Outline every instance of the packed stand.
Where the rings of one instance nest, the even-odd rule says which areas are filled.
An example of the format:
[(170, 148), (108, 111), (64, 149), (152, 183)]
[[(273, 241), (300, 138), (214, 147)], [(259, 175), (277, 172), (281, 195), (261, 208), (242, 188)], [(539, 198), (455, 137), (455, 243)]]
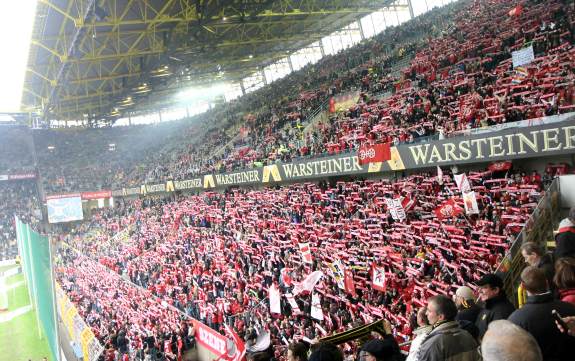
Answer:
[(31, 150), (30, 134), (30, 130), (24, 126), (8, 125), (0, 124), (0, 175), (21, 174), (30, 172), (34, 172), (34, 164)]
[[(272, 344), (282, 346), (283, 340), (312, 339), (385, 317), (393, 323), (395, 336), (400, 343), (409, 340), (415, 328), (415, 312), (433, 295), (454, 293), (458, 285), (472, 285), (499, 265), (515, 236), (528, 220), (542, 192), (542, 180), (540, 174), (493, 174), (488, 171), (470, 173), (469, 179), (478, 196), (480, 214), (440, 220), (433, 211), (446, 200), (452, 199), (461, 206), (460, 194), (450, 176), (445, 176), (441, 186), (434, 175), (420, 174), (397, 180), (342, 182), (333, 185), (308, 183), (275, 189), (255, 191), (233, 190), (223, 194), (209, 192), (199, 196), (177, 197), (172, 200), (158, 198), (129, 202), (117, 210), (101, 212), (90, 226), (100, 238), (75, 236), (67, 240), (73, 247), (183, 312), (220, 331), (224, 322), (232, 325), (243, 336), (252, 334), (256, 328), (271, 332)], [(294, 286), (313, 271), (321, 271), (325, 274), (313, 291), (322, 297), (323, 322), (309, 318), (311, 299), (305, 293), (295, 296), (296, 306), (292, 307), (282, 295), (294, 292)], [(356, 297), (342, 290), (330, 274), (329, 265), (339, 260), (353, 275)], [(397, 223), (388, 213), (385, 198), (401, 196), (411, 199), (407, 221)], [(383, 292), (372, 289), (369, 271), (372, 265), (385, 267), (387, 289)], [(273, 283), (282, 293), (281, 315), (270, 315), (268, 301), (268, 289)], [(309, 242), (312, 251), (313, 265), (303, 264), (297, 246)], [(130, 236), (114, 237), (117, 232), (126, 230)]]
[(0, 261), (14, 259), (17, 257), (18, 253), (15, 224), (15, 216), (18, 216), (24, 223), (35, 225), (42, 219), (38, 194), (34, 180), (27, 180), (25, 181), (0, 181)]
[[(438, 35), (449, 26), (451, 17), (461, 4), (451, 4), (440, 9), (436, 9), (401, 26), (388, 28), (385, 32), (337, 54), (325, 57), (315, 64), (311, 64), (265, 87), (192, 119), (151, 126), (136, 126), (124, 130), (119, 128), (92, 130), (44, 130), (36, 132), (35, 136), (42, 172), (45, 176), (44, 188), (50, 193), (117, 188), (168, 179), (185, 179), (208, 172), (221, 172), (233, 169), (256, 166), (268, 161), (281, 159), (286, 160), (296, 155), (291, 152), (295, 141), (302, 142), (302, 127), (309, 125), (308, 115), (324, 103), (328, 97), (361, 87), (362, 82), (370, 76), (389, 74), (394, 64), (410, 56), (425, 43), (422, 39), (430, 35)], [(385, 81), (370, 86), (376, 92), (392, 89), (393, 77), (385, 75)], [(109, 151), (109, 142), (116, 145), (115, 153)]]

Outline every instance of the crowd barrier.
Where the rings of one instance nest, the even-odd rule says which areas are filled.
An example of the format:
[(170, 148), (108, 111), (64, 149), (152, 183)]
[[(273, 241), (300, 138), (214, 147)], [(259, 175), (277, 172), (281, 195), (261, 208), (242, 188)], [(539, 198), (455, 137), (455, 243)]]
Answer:
[(521, 306), (521, 301), (524, 297), (519, 289), (520, 279), (520, 275), (525, 266), (525, 262), (520, 251), (522, 245), (527, 242), (534, 242), (539, 244), (546, 248), (546, 244), (548, 240), (553, 238), (553, 228), (559, 219), (560, 215), (560, 181), (556, 177), (548, 188), (523, 228), (517, 236), (506, 256), (498, 267), (497, 272), (504, 275), (504, 288), (506, 293), (515, 304), (515, 306)]

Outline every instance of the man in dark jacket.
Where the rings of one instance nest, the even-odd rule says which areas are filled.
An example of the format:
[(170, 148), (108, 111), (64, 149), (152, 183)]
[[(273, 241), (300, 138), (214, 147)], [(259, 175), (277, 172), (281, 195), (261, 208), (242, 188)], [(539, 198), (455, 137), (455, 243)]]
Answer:
[(532, 242), (526, 242), (521, 247), (521, 253), (525, 261), (529, 266), (533, 266), (542, 269), (546, 276), (548, 283), (552, 290), (553, 290), (554, 265), (550, 255), (546, 254), (544, 249), (539, 244)]
[(457, 307), (458, 311), (456, 318), (457, 321), (465, 320), (475, 324), (478, 315), (481, 309), (475, 302), (475, 296), (473, 292), (470, 287), (464, 286), (460, 286), (456, 291), (454, 297), (454, 301)]
[(560, 222), (558, 232), (555, 236), (556, 246), (554, 253), (555, 259), (556, 260), (563, 257), (575, 257), (575, 207), (570, 209), (568, 217), (564, 219)]
[(552, 310), (556, 310), (561, 316), (575, 316), (575, 306), (561, 301), (555, 301), (549, 289), (545, 273), (540, 269), (529, 265), (521, 274), (521, 282), (528, 295), (526, 304), (521, 308), (512, 313), (509, 320), (532, 334), (539, 345), (544, 360), (548, 361), (557, 360), (567, 360), (571, 358), (575, 349), (575, 338), (560, 332), (556, 326), (552, 314)]
[(487, 274), (477, 282), (480, 301), (484, 302), (484, 306), (477, 316), (476, 325), (479, 330), (479, 338), (482, 338), (486, 331), (490, 322), (501, 319), (507, 319), (511, 313), (516, 309), (508, 300), (503, 289), (503, 281), (497, 274)]
[(449, 298), (443, 295), (439, 295), (428, 299), (427, 314), (429, 321), (433, 326), (431, 331), (422, 342), (416, 354), (416, 360), (421, 361), (449, 361), (453, 360), (464, 361), (471, 361), (482, 360), (477, 350), (478, 345), (474, 338), (466, 331), (461, 329), (455, 318), (457, 314), (457, 309), (454, 302)]

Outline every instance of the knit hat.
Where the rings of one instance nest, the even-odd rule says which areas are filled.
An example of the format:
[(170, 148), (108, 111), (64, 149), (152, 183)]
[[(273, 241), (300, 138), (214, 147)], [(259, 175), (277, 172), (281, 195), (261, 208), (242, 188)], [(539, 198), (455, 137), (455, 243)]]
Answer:
[(475, 298), (475, 296), (473, 290), (467, 286), (460, 286), (456, 291), (455, 295), (462, 298), (466, 300), (474, 300)]

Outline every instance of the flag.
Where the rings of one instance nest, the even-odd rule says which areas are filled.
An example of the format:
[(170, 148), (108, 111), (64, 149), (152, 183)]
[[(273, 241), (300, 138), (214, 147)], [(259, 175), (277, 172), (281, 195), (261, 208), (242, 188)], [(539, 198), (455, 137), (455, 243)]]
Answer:
[(339, 259), (334, 262), (330, 264), (330, 269), (332, 273), (334, 279), (337, 283), (339, 288), (341, 289), (345, 289), (344, 280), (344, 276), (345, 269), (340, 260)]
[(381, 162), (391, 160), (391, 150), (390, 143), (381, 143), (373, 145), (364, 145), (359, 148), (357, 155), (359, 159), (359, 163), (360, 165), (377, 162)]
[(301, 310), (299, 308), (298, 304), (297, 304), (293, 295), (289, 293), (286, 293), (285, 296), (291, 308), (294, 315), (298, 315), (301, 314)]
[(317, 293), (313, 293), (315, 294), (312, 294), (312, 302), (311, 313), (311, 317), (317, 320), (321, 321), (324, 319), (323, 312), (321, 306), (321, 301), (320, 297)]
[(443, 174), (442, 170), (438, 165), (437, 167), (437, 180), (440, 185), (444, 184), (443, 183)]
[(479, 214), (479, 210), (477, 202), (475, 193), (474, 191), (470, 191), (470, 192), (463, 193), (463, 198), (466, 214)]
[(438, 219), (450, 218), (455, 217), (462, 213), (462, 208), (457, 205), (453, 199), (444, 202), (434, 210), (435, 214)]
[(244, 357), (246, 352), (246, 348), (244, 342), (234, 330), (226, 324), (224, 324), (224, 328), (226, 332), (230, 335), (234, 344), (234, 351), (230, 356), (228, 351), (228, 357), (225, 358), (231, 361), (241, 361)]
[(471, 187), (468, 179), (465, 173), (461, 173), (463, 174), (455, 174), (454, 177), (456, 183), (459, 190), (463, 193), (469, 192), (471, 191)]
[(344, 273), (344, 279), (345, 291), (349, 294), (355, 297), (357, 296), (352, 272), (349, 270), (345, 270)]
[(311, 252), (311, 250), (309, 246), (309, 243), (300, 243), (299, 245), (300, 253), (301, 251), (302, 260), (304, 263), (313, 264)]
[(511, 17), (515, 16), (517, 17), (521, 15), (522, 14), (523, 6), (521, 5), (517, 5), (517, 6), (510, 10), (508, 14)]
[(301, 282), (295, 284), (293, 291), (293, 295), (295, 296), (305, 291), (310, 292), (314, 289), (316, 285), (324, 274), (323, 273), (322, 271), (315, 271), (311, 273)]
[(281, 276), (281, 280), (284, 285), (289, 287), (290, 286), (292, 285), (292, 280), (290, 274), (289, 276), (289, 271), (290, 269), (283, 267), (280, 272)]
[(529, 75), (529, 73), (527, 69), (523, 67), (519, 66), (515, 68), (515, 74), (512, 79), (512, 83), (517, 84), (521, 84)]
[(280, 296), (280, 292), (279, 291), (273, 283), (269, 289), (269, 294), (270, 312), (272, 313), (281, 314)]
[(400, 199), (401, 205), (404, 211), (404, 212), (408, 212), (412, 210), (416, 206), (417, 202), (416, 200), (411, 197), (411, 195), (407, 195), (404, 197), (400, 197)]
[(394, 220), (398, 221), (402, 221), (406, 219), (406, 215), (401, 203), (399, 199), (385, 198), (385, 201), (390, 214)]
[(386, 291), (386, 280), (385, 271), (384, 267), (381, 267), (373, 265), (371, 271), (372, 283), (372, 287), (377, 290), (382, 291)]
[(493, 172), (504, 171), (510, 170), (512, 167), (512, 162), (510, 161), (501, 161), (499, 162), (491, 162), (493, 163), (489, 164), (488, 169)]

